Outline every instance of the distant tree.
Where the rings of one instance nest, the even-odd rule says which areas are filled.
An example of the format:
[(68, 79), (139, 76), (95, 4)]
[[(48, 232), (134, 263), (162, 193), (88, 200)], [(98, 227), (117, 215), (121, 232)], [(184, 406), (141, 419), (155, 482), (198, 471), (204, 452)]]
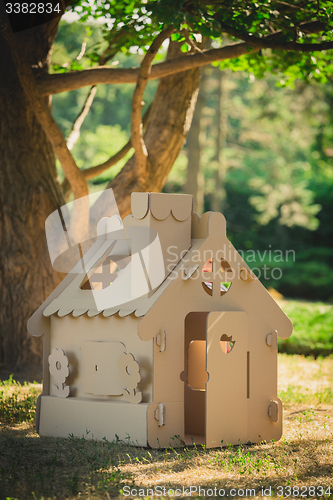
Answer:
[[(133, 83), (135, 87), (132, 100), (131, 127), (131, 146), (135, 153), (111, 183), (122, 216), (130, 211), (130, 193), (134, 191), (161, 190), (183, 144), (190, 125), (197, 95), (201, 67), (222, 60), (221, 68), (230, 65), (235, 69), (248, 69), (258, 73), (282, 70), (289, 79), (299, 77), (323, 80), (332, 70), (331, 59), (333, 44), (333, 9), (331, 0), (258, 0), (254, 1), (222, 0), (215, 2), (200, 0), (156, 0), (144, 2), (137, 0), (102, 0), (93, 4), (85, 0), (74, 2), (74, 9), (84, 21), (107, 18), (104, 35), (104, 45), (90, 54), (92, 64), (107, 64), (120, 51), (128, 53), (135, 47), (142, 49), (145, 54), (139, 67), (130, 69), (106, 66), (83, 69), (76, 63), (67, 72), (48, 74), (50, 56), (60, 17), (53, 17), (41, 8), (39, 13), (23, 12), (23, 4), (5, 0), (0, 6), (0, 43), (1, 175), (0, 190), (1, 208), (0, 321), (1, 325), (0, 362), (6, 367), (31, 365), (40, 361), (40, 347), (26, 333), (26, 320), (59, 280), (59, 276), (51, 269), (47, 255), (43, 223), (49, 214), (64, 203), (64, 193), (56, 178), (55, 155), (59, 160), (66, 178), (63, 188), (72, 191), (76, 199), (88, 194), (87, 179), (113, 163), (113, 159), (106, 165), (87, 166), (85, 170), (79, 169), (52, 114), (50, 95), (102, 83)], [(143, 91), (149, 79), (160, 79), (144, 135), (141, 115)], [(171, 37), (166, 60), (152, 65), (162, 44)], [(213, 49), (203, 50), (203, 41), (208, 38), (213, 39)], [(15, 33), (11, 33), (10, 22), (15, 26)], [(53, 7), (59, 9), (60, 3), (53, 2)]]

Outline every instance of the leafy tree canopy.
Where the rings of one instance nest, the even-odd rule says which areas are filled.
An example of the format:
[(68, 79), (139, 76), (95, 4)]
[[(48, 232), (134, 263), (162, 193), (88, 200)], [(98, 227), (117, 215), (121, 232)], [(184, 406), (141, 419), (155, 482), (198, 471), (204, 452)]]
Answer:
[[(182, 42), (182, 50), (186, 52), (197, 42), (199, 36), (211, 39), (214, 47), (232, 44), (237, 40), (242, 40), (248, 44), (249, 55), (234, 58), (218, 63), (222, 69), (228, 67), (234, 70), (248, 70), (260, 77), (267, 71), (274, 72), (283, 72), (285, 76), (281, 83), (292, 82), (297, 78), (312, 79), (324, 82), (333, 71), (331, 52), (333, 45), (333, 5), (331, 1), (313, 0), (260, 0), (256, 1), (242, 0), (220, 0), (216, 2), (201, 0), (152, 0), (144, 2), (139, 0), (112, 0), (108, 2), (101, 1), (92, 3), (87, 0), (72, 3), (73, 10), (80, 15), (81, 22), (105, 17), (104, 30), (104, 38), (108, 43), (108, 61), (119, 51), (130, 53), (134, 47), (146, 50), (158, 33), (167, 25), (173, 25), (175, 29), (172, 39)], [(96, 47), (90, 56), (92, 61), (99, 61), (100, 55)]]

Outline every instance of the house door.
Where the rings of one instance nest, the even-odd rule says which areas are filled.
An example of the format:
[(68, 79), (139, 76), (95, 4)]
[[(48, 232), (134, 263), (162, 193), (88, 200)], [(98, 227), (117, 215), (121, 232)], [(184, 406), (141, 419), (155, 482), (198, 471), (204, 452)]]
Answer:
[(206, 370), (209, 376), (205, 386), (205, 442), (207, 448), (230, 444), (239, 444), (247, 441), (247, 400), (249, 396), (249, 361), (247, 323), (247, 317), (246, 312), (232, 311), (212, 312), (207, 315), (206, 325)]
[(206, 371), (206, 338), (207, 312), (190, 312), (185, 319), (185, 347), (184, 351), (185, 355), (184, 364), (185, 369), (183, 378), (184, 382), (184, 405), (185, 427), (185, 440), (186, 444), (205, 444), (205, 398), (206, 384), (208, 375)]

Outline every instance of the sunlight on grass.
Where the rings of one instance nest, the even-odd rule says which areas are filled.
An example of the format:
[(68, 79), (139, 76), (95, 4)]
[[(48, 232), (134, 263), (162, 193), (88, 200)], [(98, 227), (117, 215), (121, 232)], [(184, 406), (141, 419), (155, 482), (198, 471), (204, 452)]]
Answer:
[(41, 384), (35, 383), (31, 384), (25, 383), (22, 385), (11, 377), (5, 381), (0, 381), (0, 423), (10, 423), (15, 424), (23, 422), (34, 422), (35, 418), (35, 413), (37, 398), (42, 389)]
[(291, 354), (300, 354), (316, 356), (325, 356), (333, 354), (333, 305), (324, 304), (320, 302), (307, 302), (292, 300), (277, 301), (284, 311), (292, 321), (294, 329), (292, 336), (288, 339), (279, 339), (279, 351)]
[[(333, 357), (313, 358), (296, 355), (278, 354), (279, 383), (278, 394), (284, 404), (284, 431), (282, 439), (277, 443), (244, 444), (208, 450), (203, 446), (177, 448), (177, 436), (173, 447), (161, 450), (136, 448), (118, 440), (97, 442), (71, 437), (67, 439), (39, 438), (34, 429), (34, 418), (36, 401), (42, 385), (35, 383), (22, 385), (11, 377), (0, 383), (0, 499), (34, 500), (62, 498), (95, 499), (124, 498), (121, 492), (146, 488), (158, 488), (173, 489), (185, 487), (223, 488), (229, 497), (231, 488), (256, 488), (257, 495), (250, 498), (262, 498), (261, 487), (272, 487), (272, 498), (278, 486), (315, 487), (317, 496), (328, 498), (333, 495), (332, 481), (333, 447)], [(331, 311), (330, 306), (312, 305), (304, 304), (308, 313), (325, 314)], [(301, 314), (303, 303), (291, 301), (283, 305), (296, 317)], [(159, 494), (160, 498), (168, 498), (167, 494)], [(192, 494), (192, 498), (200, 498), (200, 495)], [(304, 326), (309, 317), (302, 320)]]
[(278, 379), (279, 397), (286, 402), (333, 403), (333, 393), (332, 389), (333, 371), (333, 358), (319, 358), (315, 359), (296, 355), (278, 354)]
[[(331, 482), (333, 457), (333, 396), (329, 385), (333, 371), (333, 359), (315, 359), (279, 354), (279, 395), (284, 403), (284, 434), (279, 442), (235, 446), (206, 450), (204, 446), (196, 446), (181, 448), (174, 447), (158, 450), (131, 447), (119, 440), (97, 442), (71, 437), (67, 439), (41, 438), (36, 434), (33, 425), (34, 404), (42, 386), (38, 384), (20, 384), (11, 378), (0, 385), (1, 430), (0, 435), (0, 498), (33, 499), (52, 498), (123, 498), (120, 491), (143, 488), (174, 488), (196, 486), (221, 488), (230, 493), (231, 488), (255, 488), (258, 493), (263, 485), (272, 487), (273, 491), (280, 485), (290, 485), (323, 487), (327, 492)], [(328, 493), (321, 498), (329, 498)]]

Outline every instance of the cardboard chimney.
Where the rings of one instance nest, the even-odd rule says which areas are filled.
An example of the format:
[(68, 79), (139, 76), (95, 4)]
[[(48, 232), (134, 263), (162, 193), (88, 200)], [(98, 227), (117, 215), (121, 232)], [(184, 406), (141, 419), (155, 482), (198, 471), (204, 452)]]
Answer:
[[(36, 426), (40, 436), (67, 437), (71, 435), (99, 440), (105, 438), (111, 441), (117, 437), (137, 446), (165, 447), (169, 445), (204, 444), (208, 448), (251, 442), (278, 440), (282, 434), (282, 405), (277, 396), (277, 337), (288, 338), (292, 332), (291, 322), (249, 268), (226, 237), (226, 221), (221, 213), (205, 213), (201, 218), (193, 212), (191, 195), (148, 193), (132, 193), (132, 213), (123, 220), (127, 243), (114, 241), (112, 234), (101, 231), (97, 240), (85, 256), (85, 266), (72, 271), (27, 322), (29, 331), (34, 336), (44, 335), (43, 393), (38, 400)], [(144, 268), (137, 280), (143, 287), (142, 296), (102, 309), (94, 299), (94, 279), (98, 280), (97, 266), (104, 264), (110, 275), (99, 280), (102, 291), (115, 294), (117, 280), (121, 281), (120, 271), (134, 256), (133, 228), (148, 228), (157, 232), (164, 265), (157, 270), (155, 258), (136, 260)], [(159, 284), (153, 281), (158, 274)], [(92, 286), (88, 286), (87, 275)]]

